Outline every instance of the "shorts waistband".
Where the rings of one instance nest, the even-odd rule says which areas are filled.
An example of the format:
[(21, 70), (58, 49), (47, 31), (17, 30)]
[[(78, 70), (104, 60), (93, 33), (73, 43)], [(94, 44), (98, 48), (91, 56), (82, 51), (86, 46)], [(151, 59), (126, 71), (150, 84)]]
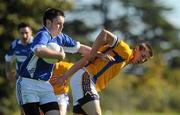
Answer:
[(38, 79), (40, 78), (36, 78), (32, 77), (34, 78), (25, 76), (20, 76), (18, 77), (26, 78), (34, 80), (43, 81), (47, 81), (49, 80)]

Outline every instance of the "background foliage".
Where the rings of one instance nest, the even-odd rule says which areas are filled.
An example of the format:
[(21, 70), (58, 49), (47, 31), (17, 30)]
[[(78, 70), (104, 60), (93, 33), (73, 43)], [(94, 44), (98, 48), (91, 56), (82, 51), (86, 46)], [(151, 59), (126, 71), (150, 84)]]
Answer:
[[(97, 0), (93, 2), (89, 2), (85, 0), (41, 0), (0, 0), (0, 38), (2, 42), (0, 42), (0, 109), (0, 115), (10, 115), (17, 111), (18, 106), (16, 102), (15, 93), (15, 83), (9, 81), (5, 78), (4, 67), (4, 56), (12, 40), (18, 38), (17, 25), (21, 22), (28, 22), (33, 28), (35, 33), (41, 26), (41, 22), (43, 11), (49, 7), (53, 7), (63, 9), (67, 15), (66, 19), (68, 20), (65, 24), (63, 32), (66, 33), (84, 44), (91, 45), (93, 40), (101, 28), (105, 28), (117, 34), (121, 38), (122, 38), (132, 46), (143, 41), (149, 42), (153, 47), (155, 54), (154, 58), (142, 65), (132, 66), (128, 66), (126, 69), (122, 70), (116, 78), (110, 82), (109, 86), (104, 91), (100, 93), (101, 97), (101, 104), (104, 112), (111, 113), (127, 111), (163, 112), (180, 112), (180, 97), (179, 99), (180, 91), (180, 68), (180, 37), (180, 33), (178, 28), (176, 28), (163, 17), (162, 13), (172, 10), (170, 7), (166, 6), (155, 0)], [(77, 55), (67, 55), (67, 59), (74, 62), (81, 57)]]

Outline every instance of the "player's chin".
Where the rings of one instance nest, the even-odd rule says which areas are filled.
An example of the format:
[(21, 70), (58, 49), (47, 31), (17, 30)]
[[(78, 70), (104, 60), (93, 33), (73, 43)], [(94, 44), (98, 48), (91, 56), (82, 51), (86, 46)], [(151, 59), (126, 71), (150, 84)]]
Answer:
[(57, 32), (59, 35), (62, 31), (62, 29), (59, 29)]
[(22, 38), (22, 41), (27, 42), (28, 40), (28, 38)]

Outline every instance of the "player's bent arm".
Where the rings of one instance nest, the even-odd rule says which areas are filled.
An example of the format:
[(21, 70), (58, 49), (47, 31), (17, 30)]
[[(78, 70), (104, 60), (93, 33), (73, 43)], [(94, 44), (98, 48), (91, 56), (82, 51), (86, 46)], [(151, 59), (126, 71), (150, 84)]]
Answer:
[(57, 52), (45, 47), (39, 47), (35, 49), (34, 52), (36, 56), (43, 58), (52, 58), (60, 60), (63, 60), (65, 58), (65, 54), (62, 50), (62, 52)]
[(11, 74), (11, 64), (12, 66), (11, 62), (5, 62), (5, 69), (6, 77), (10, 72)]
[(109, 45), (110, 47), (113, 43), (114, 39), (116, 36), (112, 33), (104, 29), (103, 29), (97, 37), (94, 43), (93, 44), (92, 49), (90, 54), (90, 58), (92, 61), (95, 57), (95, 56), (99, 55), (96, 53), (98, 53), (98, 49), (102, 46), (105, 45)]
[(63, 77), (57, 77), (59, 78), (52, 77), (51, 80), (51, 84), (54, 85), (58, 85), (56, 84), (61, 85), (65, 85), (63, 84), (67, 82), (65, 81), (74, 73), (83, 67), (88, 63), (87, 59), (84, 57), (78, 61), (67, 71), (61, 76)]
[(13, 73), (12, 68), (12, 62), (5, 62), (5, 73), (8, 80), (13, 80), (15, 77), (15, 73)]
[(106, 30), (102, 30), (98, 36), (97, 37), (92, 46), (92, 50), (91, 51), (90, 56), (93, 57), (95, 56), (97, 52), (100, 47), (106, 44), (106, 35), (107, 35), (105, 31)]
[[(106, 44), (110, 46), (112, 46), (114, 43), (114, 39), (117, 39), (116, 35), (115, 35), (111, 32), (107, 30), (103, 29), (102, 32), (107, 35), (103, 37), (105, 37), (104, 40), (104, 44)], [(97, 37), (97, 39), (98, 39), (98, 38)]]

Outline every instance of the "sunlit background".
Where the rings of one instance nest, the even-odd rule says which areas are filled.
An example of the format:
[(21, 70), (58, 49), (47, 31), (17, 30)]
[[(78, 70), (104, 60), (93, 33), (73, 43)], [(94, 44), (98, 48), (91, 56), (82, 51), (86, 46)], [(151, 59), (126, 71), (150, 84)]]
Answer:
[[(180, 115), (180, 49), (180, 6), (179, 8), (180, 0), (0, 0), (0, 58), (0, 115), (19, 115), (19, 107), (16, 101), (15, 92), (15, 81), (8, 81), (5, 76), (4, 67), (4, 56), (13, 40), (18, 38), (17, 25), (21, 22), (28, 22), (33, 28), (35, 34), (42, 25), (42, 16), (45, 9), (52, 7), (62, 9), (65, 11), (65, 23), (63, 31), (65, 33), (84, 44), (91, 46), (96, 37), (102, 28), (105, 28), (117, 35), (119, 39), (126, 41), (132, 48), (136, 43), (147, 42), (151, 44), (154, 50), (154, 57), (145, 64), (134, 66), (130, 65), (123, 69), (109, 84), (107, 88), (100, 93), (101, 99), (100, 97), (103, 114), (108, 115)], [(75, 62), (82, 57), (79, 55), (66, 54), (66, 60), (73, 62)], [(72, 115), (72, 97), (68, 109), (68, 115)], [(69, 93), (69, 94), (71, 98), (71, 93)]]

